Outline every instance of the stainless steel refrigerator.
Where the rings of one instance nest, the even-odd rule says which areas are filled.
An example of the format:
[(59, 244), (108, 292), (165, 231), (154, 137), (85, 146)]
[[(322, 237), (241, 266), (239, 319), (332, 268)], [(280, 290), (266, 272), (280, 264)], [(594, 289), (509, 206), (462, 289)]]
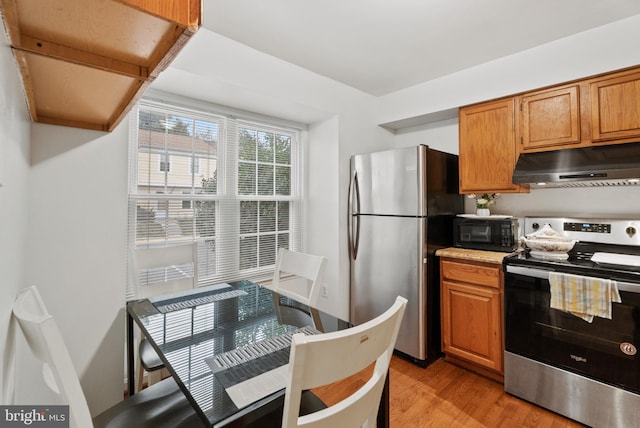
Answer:
[(395, 349), (424, 367), (441, 355), (439, 268), (434, 252), (439, 248), (452, 245), (453, 219), (457, 213), (463, 213), (463, 197), (458, 194), (458, 156), (420, 146), (351, 156), (351, 181), (349, 189), (349, 251), (351, 260), (350, 283), (350, 316), (352, 322), (359, 324), (374, 318), (390, 307), (398, 294), (409, 299)]

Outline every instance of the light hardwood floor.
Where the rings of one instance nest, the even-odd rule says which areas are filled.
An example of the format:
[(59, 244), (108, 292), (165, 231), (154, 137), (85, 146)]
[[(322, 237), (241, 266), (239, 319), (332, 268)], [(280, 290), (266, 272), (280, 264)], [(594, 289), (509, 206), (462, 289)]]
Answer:
[[(505, 393), (501, 384), (439, 359), (425, 369), (419, 367), (394, 355), (390, 367), (390, 428), (431, 427), (549, 427), (555, 428), (570, 427), (584, 427), (580, 424)], [(334, 404), (348, 391), (358, 387), (370, 374), (371, 368), (361, 374), (339, 384), (313, 390), (326, 404)]]

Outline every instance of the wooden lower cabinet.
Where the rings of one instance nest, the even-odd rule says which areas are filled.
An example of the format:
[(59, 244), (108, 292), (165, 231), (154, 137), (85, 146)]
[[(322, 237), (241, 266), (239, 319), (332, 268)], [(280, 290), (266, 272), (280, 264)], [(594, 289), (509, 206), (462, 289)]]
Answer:
[(459, 363), (472, 370), (497, 380), (502, 380), (503, 372), (503, 304), (502, 300), (503, 281), (502, 266), (482, 262), (441, 259), (441, 297), (443, 350), (447, 359), (455, 363)]

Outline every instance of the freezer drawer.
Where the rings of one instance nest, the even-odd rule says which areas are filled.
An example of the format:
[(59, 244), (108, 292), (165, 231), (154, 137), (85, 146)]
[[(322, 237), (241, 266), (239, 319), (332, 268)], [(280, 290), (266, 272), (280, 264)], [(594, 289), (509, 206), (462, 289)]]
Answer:
[(399, 294), (409, 300), (396, 344), (396, 349), (420, 360), (425, 360), (425, 306), (426, 302), (425, 273), (426, 248), (425, 243), (426, 218), (421, 218), (361, 215), (358, 220), (360, 229), (358, 251), (356, 258), (351, 260), (351, 320), (357, 324), (365, 322), (381, 314), (392, 305)]

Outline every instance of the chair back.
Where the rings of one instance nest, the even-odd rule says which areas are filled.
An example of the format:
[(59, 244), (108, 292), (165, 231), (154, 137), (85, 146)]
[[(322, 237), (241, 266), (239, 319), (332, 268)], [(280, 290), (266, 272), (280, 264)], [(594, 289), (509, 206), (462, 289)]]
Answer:
[[(289, 367), (290, 378), (286, 390), (282, 427), (350, 427), (375, 426), (377, 414), (390, 362), (407, 302), (405, 298), (399, 296), (391, 307), (378, 317), (361, 325), (340, 331), (308, 336), (301, 334), (295, 334), (292, 339)], [(375, 361), (372, 377), (359, 389), (338, 403), (325, 409), (303, 416), (299, 416), (302, 391), (333, 383), (357, 373), (369, 366)]]
[[(131, 281), (134, 285), (137, 299), (144, 299), (166, 294), (171, 294), (195, 288), (198, 286), (197, 243), (178, 244), (178, 245), (136, 248), (132, 250), (130, 268)], [(150, 373), (147, 377), (147, 384), (150, 385), (160, 380), (162, 376), (160, 370), (163, 366), (156, 352), (142, 338), (140, 332), (136, 328), (135, 333), (135, 360), (137, 377), (136, 392), (142, 390), (144, 383), (144, 373), (141, 358), (145, 360), (144, 363)]]
[[(284, 296), (289, 297), (308, 306), (315, 307), (320, 293), (321, 284), (326, 267), (327, 261), (326, 257), (291, 251), (284, 248), (280, 248), (278, 254), (273, 278), (271, 287), (273, 291)], [(304, 282), (295, 281), (295, 278), (301, 278)]]
[(34, 355), (42, 364), (42, 374), (45, 384), (58, 396), (60, 404), (69, 404), (70, 410), (70, 426), (76, 428), (88, 428), (93, 427), (91, 416), (78, 376), (55, 320), (49, 313), (36, 287), (32, 286), (22, 291), (17, 297), (13, 306), (13, 315), (23, 333), (27, 343)]
[(164, 294), (169, 294), (194, 288), (198, 286), (197, 243), (189, 243), (162, 247), (135, 248), (132, 252), (132, 259), (130, 272), (136, 291), (136, 298), (142, 299)]

